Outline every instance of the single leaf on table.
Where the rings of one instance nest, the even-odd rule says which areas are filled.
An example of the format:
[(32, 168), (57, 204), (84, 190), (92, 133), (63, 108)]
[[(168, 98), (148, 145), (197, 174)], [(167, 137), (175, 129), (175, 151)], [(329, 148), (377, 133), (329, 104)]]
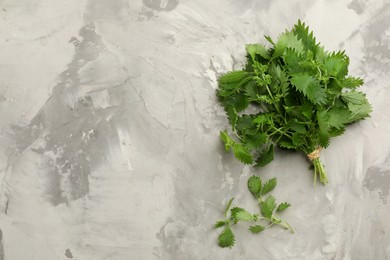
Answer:
[(276, 206), (275, 198), (273, 196), (269, 196), (265, 201), (261, 203), (261, 212), (263, 215), (265, 217), (269, 219), (270, 219), (273, 214), (274, 210), (275, 210)]
[(232, 231), (229, 227), (225, 227), (225, 228), (222, 233), (218, 236), (218, 242), (219, 246), (224, 248), (226, 247), (230, 247), (234, 246), (235, 241), (235, 237)]
[(281, 212), (285, 210), (286, 209), (292, 205), (287, 202), (282, 202), (284, 203), (279, 204), (276, 210), (277, 212)]
[(220, 220), (216, 222), (214, 226), (215, 228), (219, 228), (224, 226), (228, 223), (227, 222), (226, 220)]
[(270, 179), (266, 182), (264, 184), (261, 191), (261, 194), (264, 195), (268, 193), (274, 189), (276, 187), (277, 183), (277, 179), (276, 178), (272, 178)]
[(253, 233), (259, 233), (265, 230), (265, 227), (260, 225), (253, 225), (255, 226), (250, 226), (249, 230)]
[(245, 209), (238, 207), (233, 207), (231, 210), (231, 217), (236, 225), (237, 221), (238, 223), (237, 215), (240, 211), (241, 212), (245, 211)]
[(250, 221), (254, 219), (253, 215), (250, 213), (244, 210), (245, 211), (241, 211), (236, 214), (236, 217), (237, 221)]
[(256, 197), (254, 198), (259, 198), (261, 194), (262, 184), (262, 179), (259, 177), (254, 175), (249, 178), (247, 183), (249, 191)]

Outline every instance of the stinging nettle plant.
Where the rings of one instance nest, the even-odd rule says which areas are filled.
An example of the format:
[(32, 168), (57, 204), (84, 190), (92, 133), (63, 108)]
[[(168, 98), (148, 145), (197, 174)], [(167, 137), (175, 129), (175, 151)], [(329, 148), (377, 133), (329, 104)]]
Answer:
[[(232, 128), (230, 135), (227, 131), (221, 131), (220, 136), (225, 145), (226, 151), (233, 150), (235, 157), (243, 163), (258, 166), (264, 166), (273, 160), (274, 146), (303, 152), (311, 162), (314, 170), (314, 184), (317, 179), (324, 185), (329, 181), (323, 165), (319, 157), (321, 149), (329, 146), (330, 138), (343, 134), (347, 125), (366, 118), (371, 111), (371, 107), (364, 93), (356, 89), (363, 84), (362, 78), (348, 76), (349, 59), (344, 51), (334, 52), (328, 52), (320, 45), (304, 23), (298, 21), (291, 31), (286, 31), (279, 36), (275, 43), (269, 36), (265, 36), (270, 48), (260, 43), (246, 45), (247, 57), (247, 62), (243, 70), (229, 72), (221, 76), (218, 81), (219, 85), (217, 92), (218, 100), (225, 110)], [(256, 110), (256, 113), (247, 113), (248, 110)]]

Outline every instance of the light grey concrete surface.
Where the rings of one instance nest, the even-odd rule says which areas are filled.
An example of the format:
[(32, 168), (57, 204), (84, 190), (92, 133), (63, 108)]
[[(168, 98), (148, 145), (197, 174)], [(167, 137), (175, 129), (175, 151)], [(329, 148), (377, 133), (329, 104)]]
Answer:
[[(68, 259), (89, 260), (124, 259), (165, 259), (169, 260), (212, 259), (323, 259), (380, 260), (390, 259), (390, 121), (390, 0), (306, 0), (302, 1), (262, 0), (109, 0), (0, 0), (0, 260), (45, 260)], [(244, 44), (263, 41), (263, 33), (275, 37), (286, 28), (290, 28), (299, 18), (308, 23), (320, 42), (330, 50), (345, 49), (351, 60), (350, 72), (365, 79), (363, 90), (373, 105), (372, 117), (349, 127), (344, 135), (333, 140), (329, 148), (322, 152), (322, 159), (326, 166), (330, 181), (326, 187), (312, 187), (312, 176), (303, 155), (277, 151), (274, 162), (261, 170), (244, 166), (225, 153), (219, 140), (219, 131), (228, 127), (227, 120), (215, 97), (216, 79), (219, 74), (244, 65)], [(248, 233), (245, 227), (236, 227), (237, 245), (232, 249), (220, 249), (216, 243), (217, 231), (212, 228), (214, 221), (219, 218), (228, 199), (234, 196), (237, 203), (251, 209), (256, 209), (246, 187), (247, 178), (253, 174), (278, 178), (279, 184), (275, 193), (279, 200), (289, 200), (293, 206), (283, 215), (296, 230), (295, 234), (276, 228), (255, 236)]]

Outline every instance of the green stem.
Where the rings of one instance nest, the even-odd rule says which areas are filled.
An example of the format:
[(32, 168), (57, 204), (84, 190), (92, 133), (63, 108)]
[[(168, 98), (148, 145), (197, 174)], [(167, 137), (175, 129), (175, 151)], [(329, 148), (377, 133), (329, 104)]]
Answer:
[(273, 135), (277, 132), (281, 133), (281, 134), (286, 136), (291, 139), (292, 137), (291, 135), (287, 134), (288, 130), (286, 129), (285, 131), (281, 131), (280, 128), (275, 128), (274, 126), (273, 130), (274, 128), (274, 132), (273, 132), (269, 135)]
[(273, 95), (272, 94), (272, 93), (269, 88), (268, 85), (265, 85), (266, 88), (269, 95), (273, 102), (273, 106), (274, 106), (279, 115), (283, 116), (283, 115), (280, 110), (276, 103)]
[(239, 136), (235, 129), (234, 128), (233, 132), (238, 139), (242, 141), (243, 141), (243, 138)]
[(294, 230), (289, 223), (281, 219), (276, 217), (273, 215), (272, 214), (271, 219), (267, 219), (270, 221), (275, 224), (280, 226), (286, 229), (291, 230), (289, 231), (293, 233), (295, 232)]
[(317, 178), (317, 174), (321, 183), (324, 185), (327, 183), (328, 183), (328, 179), (327, 174), (324, 167), (319, 158), (317, 158), (312, 161), (314, 168), (314, 185), (315, 185)]

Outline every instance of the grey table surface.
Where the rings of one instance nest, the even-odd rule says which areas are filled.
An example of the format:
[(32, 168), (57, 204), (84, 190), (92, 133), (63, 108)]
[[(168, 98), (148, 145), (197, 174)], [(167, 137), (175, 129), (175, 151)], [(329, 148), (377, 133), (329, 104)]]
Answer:
[[(0, 224), (1, 234), (0, 259), (12, 260), (101, 259), (288, 259), (390, 259), (390, 206), (389, 202), (390, 176), (390, 102), (390, 1), (372, 0), (239, 1), (227, 0), (127, 0), (0, 0)], [(307, 161), (302, 154), (277, 151), (275, 161), (261, 170), (241, 165), (231, 154), (225, 153), (219, 139), (219, 131), (228, 127), (227, 118), (215, 98), (216, 79), (221, 73), (243, 67), (246, 43), (265, 42), (262, 35), (267, 34), (275, 38), (286, 28), (290, 28), (299, 18), (306, 22), (328, 50), (345, 49), (351, 60), (350, 73), (365, 79), (363, 89), (373, 106), (372, 117), (349, 127), (344, 136), (333, 139), (330, 147), (321, 153), (331, 181), (326, 187), (313, 185)], [(242, 225), (235, 228), (237, 243), (233, 249), (220, 249), (216, 243), (218, 232), (212, 228), (214, 221), (219, 218), (229, 198), (235, 197), (237, 203), (251, 209), (256, 209), (246, 187), (247, 178), (253, 174), (278, 178), (279, 184), (275, 193), (279, 200), (289, 200), (293, 206), (283, 215), (296, 230), (295, 235), (277, 228), (252, 236)]]

